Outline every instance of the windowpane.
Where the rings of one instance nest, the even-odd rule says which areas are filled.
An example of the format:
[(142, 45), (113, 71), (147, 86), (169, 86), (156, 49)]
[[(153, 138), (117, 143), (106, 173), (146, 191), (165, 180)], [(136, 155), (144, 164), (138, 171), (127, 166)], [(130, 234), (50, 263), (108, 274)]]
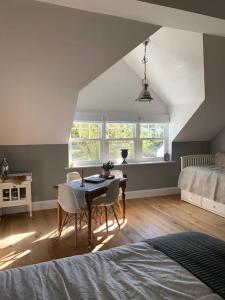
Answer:
[(90, 139), (97, 139), (101, 138), (101, 123), (80, 123), (77, 122), (73, 123), (73, 126), (71, 130), (71, 138)]
[(109, 141), (109, 159), (114, 160), (121, 159), (121, 149), (128, 149), (128, 155), (127, 159), (133, 159), (134, 157), (134, 142), (133, 140), (129, 141), (119, 140), (112, 140), (114, 141)]
[(73, 140), (72, 143), (71, 147), (72, 153), (72, 161), (99, 161), (100, 159), (100, 141), (96, 140), (91, 140), (79, 141)]
[(114, 139), (131, 138), (135, 138), (136, 124), (132, 123), (107, 123), (106, 128), (106, 137), (109, 139)]
[(142, 142), (142, 158), (150, 158), (163, 157), (164, 153), (164, 140), (160, 139), (156, 139), (150, 140), (152, 139), (147, 140), (143, 139)]
[(140, 126), (140, 138), (164, 138), (165, 136), (165, 130), (166, 126), (165, 124), (151, 123), (141, 123)]

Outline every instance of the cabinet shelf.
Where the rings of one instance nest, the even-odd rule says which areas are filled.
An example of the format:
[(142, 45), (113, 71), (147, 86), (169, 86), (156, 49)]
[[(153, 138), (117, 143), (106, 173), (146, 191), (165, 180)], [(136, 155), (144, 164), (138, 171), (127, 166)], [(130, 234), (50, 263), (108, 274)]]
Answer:
[[(24, 174), (14, 174), (10, 175), (10, 173), (4, 182), (1, 179), (0, 186), (0, 208), (11, 207), (19, 206), (23, 205), (27, 205), (29, 206), (30, 218), (32, 215), (32, 203), (31, 190), (32, 174), (28, 173)], [(22, 181), (18, 180), (18, 183), (15, 183), (16, 176), (23, 179)]]

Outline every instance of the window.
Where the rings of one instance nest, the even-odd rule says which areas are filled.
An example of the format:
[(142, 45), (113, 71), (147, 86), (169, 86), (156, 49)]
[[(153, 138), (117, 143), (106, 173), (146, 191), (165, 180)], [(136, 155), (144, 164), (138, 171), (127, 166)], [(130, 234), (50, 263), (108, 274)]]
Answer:
[(166, 127), (166, 125), (164, 124), (152, 123), (141, 123), (140, 126), (140, 147), (141, 151), (140, 151), (142, 160), (143, 159), (148, 159), (160, 157), (163, 157), (165, 150)]
[(167, 137), (168, 123), (149, 123), (101, 122), (74, 122), (71, 130), (70, 145), (70, 161), (72, 164), (92, 164), (96, 163), (99, 164), (104, 161), (111, 160), (118, 162), (122, 162), (121, 153), (121, 149), (128, 149), (128, 154), (127, 161), (150, 161), (160, 159), (162, 158), (167, 149)]
[(101, 161), (101, 150), (102, 128), (102, 123), (90, 123), (74, 122), (71, 130), (70, 147), (70, 154), (72, 162), (90, 162), (88, 163), (94, 162)]
[(128, 155), (127, 159), (129, 160), (135, 158), (135, 150), (136, 128), (136, 124), (134, 123), (107, 123), (106, 126), (106, 150), (108, 155), (107, 155), (109, 160), (114, 160), (116, 161), (121, 160), (121, 149), (126, 148), (124, 149), (128, 149)]

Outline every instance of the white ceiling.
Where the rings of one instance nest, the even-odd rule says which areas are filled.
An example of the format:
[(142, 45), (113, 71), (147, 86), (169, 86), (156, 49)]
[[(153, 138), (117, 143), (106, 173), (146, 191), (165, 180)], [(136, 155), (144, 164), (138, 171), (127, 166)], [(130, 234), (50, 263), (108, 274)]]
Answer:
[[(150, 38), (150, 43), (148, 46), (147, 52), (149, 59), (147, 66), (147, 73), (150, 80), (150, 86), (154, 92), (158, 94), (161, 99), (170, 106), (181, 105), (189, 103), (200, 103), (205, 99), (204, 86), (204, 69), (203, 46), (203, 41), (202, 34), (175, 29), (163, 27), (153, 34)], [(141, 78), (143, 78), (144, 67), (141, 61), (143, 57), (144, 48), (142, 44), (141, 44), (127, 55), (123, 58), (137, 74)]]
[(153, 92), (154, 101), (150, 103), (140, 103), (135, 101), (142, 88), (141, 80), (134, 70), (122, 59), (111, 67), (80, 91), (75, 112), (91, 112), (97, 113), (104, 112), (108, 114), (110, 112), (126, 112), (126, 115), (130, 113), (140, 117), (144, 114), (168, 114), (168, 108), (166, 104), (162, 102), (158, 96)]
[(92, 12), (96, 12), (109, 15), (118, 16), (126, 18), (167, 27), (171, 27), (198, 32), (225, 36), (225, 20), (202, 15), (200, 14), (184, 11), (177, 9), (132, 0), (69, 0), (35, 0), (37, 1), (46, 2)]

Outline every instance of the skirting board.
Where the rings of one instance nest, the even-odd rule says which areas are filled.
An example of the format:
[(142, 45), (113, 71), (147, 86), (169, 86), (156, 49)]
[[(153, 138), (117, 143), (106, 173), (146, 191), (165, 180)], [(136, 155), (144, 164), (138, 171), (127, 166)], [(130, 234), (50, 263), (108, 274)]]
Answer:
[[(166, 188), (154, 189), (147, 190), (127, 191), (126, 194), (126, 199), (134, 199), (152, 197), (162, 196), (180, 194), (180, 189), (177, 187), (170, 187)], [(57, 201), (55, 198), (54, 200), (50, 200), (38, 201), (32, 203), (32, 210), (35, 211), (50, 209), (53, 209), (57, 207)], [(0, 215), (9, 214), (19, 213), (23, 212), (27, 212), (28, 210), (26, 206), (17, 206), (19, 207), (14, 207), (4, 208), (0, 209)]]
[(169, 188), (152, 189), (146, 190), (128, 191), (126, 193), (126, 199), (135, 199), (140, 198), (153, 197), (171, 195), (180, 194), (180, 189), (177, 187), (167, 187)]

